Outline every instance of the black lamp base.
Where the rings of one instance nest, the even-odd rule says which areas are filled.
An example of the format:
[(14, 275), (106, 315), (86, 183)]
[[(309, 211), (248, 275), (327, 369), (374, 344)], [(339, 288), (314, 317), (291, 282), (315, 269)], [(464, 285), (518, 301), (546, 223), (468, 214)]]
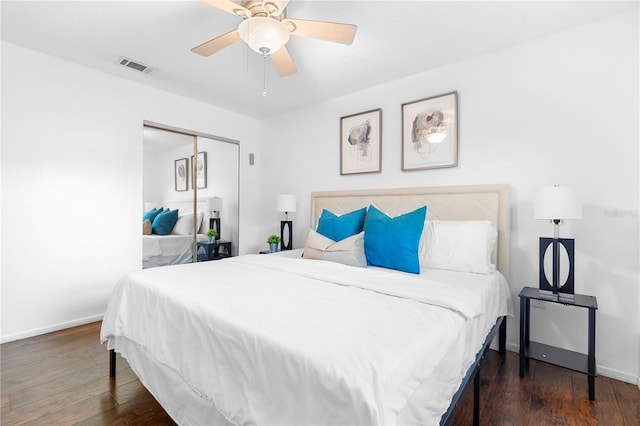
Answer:
[[(281, 221), (281, 250), (292, 250), (292, 221)], [(285, 238), (285, 230), (288, 230), (286, 237), (286, 241)]]
[(218, 235), (214, 238), (217, 242), (220, 238), (221, 230), (221, 225), (220, 218), (210, 218), (209, 223), (209, 229), (213, 229), (216, 230), (217, 234)]
[[(574, 239), (553, 238), (541, 237), (539, 245), (539, 289), (546, 294), (556, 295), (559, 297), (573, 297), (574, 293)], [(566, 252), (569, 262), (567, 279), (563, 284), (559, 283), (560, 271), (560, 255), (561, 245)], [(550, 245), (552, 245), (553, 267), (552, 282), (549, 282), (545, 273), (544, 261), (547, 250)]]

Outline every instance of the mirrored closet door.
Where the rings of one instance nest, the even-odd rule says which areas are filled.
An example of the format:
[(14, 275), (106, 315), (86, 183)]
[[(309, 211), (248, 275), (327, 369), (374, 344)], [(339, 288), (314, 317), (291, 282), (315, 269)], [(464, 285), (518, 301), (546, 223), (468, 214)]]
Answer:
[[(239, 147), (237, 142), (153, 125), (145, 125), (143, 148), (143, 191), (142, 204), (143, 226), (143, 245), (142, 264), (144, 268), (218, 259), (237, 254), (239, 215), (238, 211)], [(206, 235), (210, 229), (214, 229), (216, 235)]]

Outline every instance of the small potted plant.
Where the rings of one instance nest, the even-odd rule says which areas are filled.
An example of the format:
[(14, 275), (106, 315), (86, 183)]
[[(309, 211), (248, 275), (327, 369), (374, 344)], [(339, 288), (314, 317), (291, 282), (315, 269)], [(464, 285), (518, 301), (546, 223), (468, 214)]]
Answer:
[(208, 241), (210, 244), (213, 243), (218, 235), (217, 231), (214, 229), (207, 229), (209, 230), (205, 233), (208, 237)]
[(268, 237), (267, 242), (268, 243), (270, 248), (270, 252), (277, 252), (279, 241), (280, 243), (280, 237), (274, 234), (273, 234)]

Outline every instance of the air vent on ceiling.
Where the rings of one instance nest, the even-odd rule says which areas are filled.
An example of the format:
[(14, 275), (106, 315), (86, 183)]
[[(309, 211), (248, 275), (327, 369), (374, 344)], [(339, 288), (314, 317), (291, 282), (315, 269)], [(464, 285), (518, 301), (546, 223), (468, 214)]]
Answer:
[(119, 64), (128, 68), (142, 72), (147, 74), (151, 74), (154, 70), (152, 68), (140, 63), (128, 58), (124, 57), (120, 57), (118, 61)]

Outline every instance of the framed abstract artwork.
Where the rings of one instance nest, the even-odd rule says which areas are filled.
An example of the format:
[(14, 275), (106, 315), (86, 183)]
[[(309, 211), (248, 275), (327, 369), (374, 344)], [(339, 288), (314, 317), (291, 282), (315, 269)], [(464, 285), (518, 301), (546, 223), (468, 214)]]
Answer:
[(207, 188), (207, 152), (199, 152), (197, 155), (197, 159), (194, 165), (194, 158), (195, 157), (191, 156), (192, 167), (195, 178), (195, 186), (199, 189)]
[(175, 160), (174, 173), (175, 191), (188, 191), (188, 158), (183, 158), (181, 159)]
[(402, 105), (402, 171), (442, 168), (457, 166), (458, 152), (458, 132), (457, 91), (448, 93), (403, 104)]
[(340, 174), (343, 175), (365, 173), (373, 173), (381, 171), (381, 147), (382, 113), (381, 108), (352, 115), (341, 117), (340, 122)]

